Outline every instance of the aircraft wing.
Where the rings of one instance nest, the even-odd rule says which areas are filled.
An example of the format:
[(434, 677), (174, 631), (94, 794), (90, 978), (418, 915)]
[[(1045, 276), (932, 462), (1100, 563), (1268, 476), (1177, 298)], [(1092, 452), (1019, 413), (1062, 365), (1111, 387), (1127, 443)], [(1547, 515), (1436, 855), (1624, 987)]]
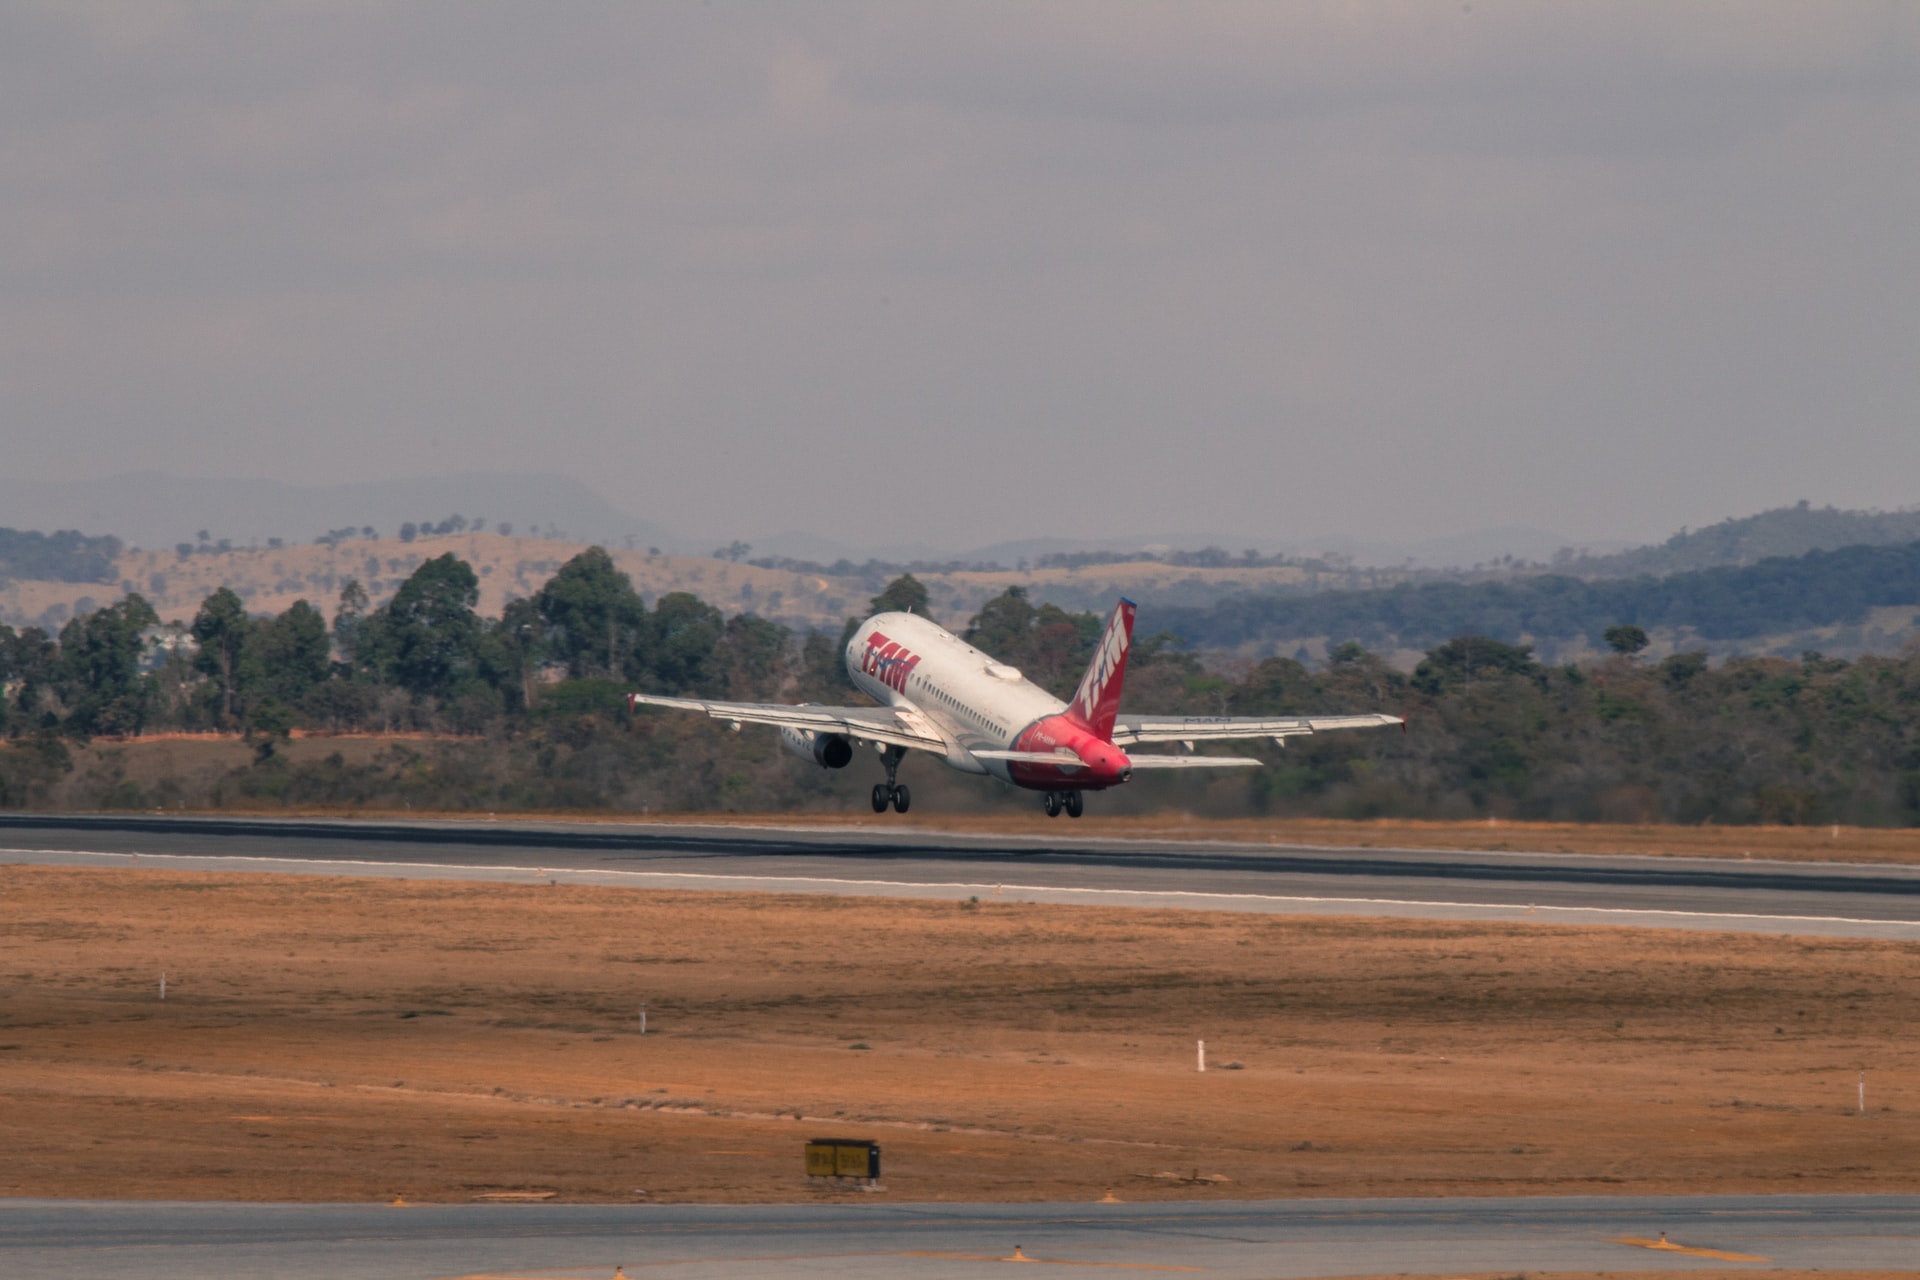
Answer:
[(1223, 739), (1273, 738), (1278, 743), (1289, 737), (1330, 730), (1378, 727), (1404, 723), (1401, 717), (1383, 714), (1295, 717), (1231, 717), (1123, 716), (1116, 721), (1113, 736), (1114, 744), (1124, 747), (1145, 743)]
[(629, 693), (629, 706), (644, 704), (698, 712), (734, 725), (751, 723), (823, 733), (838, 733), (854, 738), (897, 746), (947, 753), (948, 745), (925, 719), (910, 709), (874, 706), (846, 707), (803, 705), (736, 703)]

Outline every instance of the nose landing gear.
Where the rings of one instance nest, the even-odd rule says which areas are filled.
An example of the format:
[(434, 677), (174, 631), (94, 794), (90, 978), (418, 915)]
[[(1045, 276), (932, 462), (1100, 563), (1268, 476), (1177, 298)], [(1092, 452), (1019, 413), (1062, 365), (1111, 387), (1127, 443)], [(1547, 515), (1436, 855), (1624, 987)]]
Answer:
[(884, 813), (890, 805), (897, 812), (903, 814), (909, 810), (911, 799), (908, 787), (896, 781), (898, 767), (905, 754), (905, 749), (898, 747), (889, 747), (881, 754), (887, 773), (887, 783), (876, 784), (872, 791), (871, 802), (874, 813)]
[(1048, 817), (1056, 817), (1064, 810), (1071, 819), (1081, 817), (1083, 810), (1083, 800), (1082, 793), (1077, 791), (1049, 792), (1043, 796), (1043, 809)]

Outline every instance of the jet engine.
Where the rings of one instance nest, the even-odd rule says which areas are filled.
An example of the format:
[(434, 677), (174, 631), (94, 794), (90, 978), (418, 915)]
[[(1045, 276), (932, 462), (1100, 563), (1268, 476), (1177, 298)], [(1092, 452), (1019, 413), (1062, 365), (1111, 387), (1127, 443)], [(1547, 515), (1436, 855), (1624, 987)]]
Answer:
[(846, 767), (853, 757), (852, 744), (843, 735), (784, 727), (780, 731), (783, 743), (796, 754), (810, 759), (822, 767), (836, 770)]

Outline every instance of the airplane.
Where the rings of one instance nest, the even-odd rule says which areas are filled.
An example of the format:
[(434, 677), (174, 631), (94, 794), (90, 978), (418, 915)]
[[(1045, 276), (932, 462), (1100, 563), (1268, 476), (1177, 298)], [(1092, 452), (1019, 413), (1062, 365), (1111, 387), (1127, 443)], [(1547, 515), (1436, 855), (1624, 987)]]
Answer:
[(1132, 754), (1126, 749), (1142, 744), (1224, 739), (1284, 739), (1326, 730), (1404, 725), (1404, 718), (1385, 714), (1294, 717), (1120, 716), (1118, 712), (1137, 606), (1122, 597), (1106, 620), (1101, 640), (1071, 702), (1064, 702), (927, 618), (910, 612), (880, 612), (859, 625), (847, 643), (844, 659), (853, 684), (880, 705), (837, 706), (737, 703), (630, 693), (627, 702), (703, 713), (738, 730), (746, 723), (776, 726), (787, 748), (829, 770), (849, 765), (857, 742), (875, 747), (888, 779), (872, 789), (873, 812), (908, 812), (910, 791), (896, 776), (907, 750), (926, 750), (961, 772), (989, 776), (1042, 794), (1046, 816), (1082, 816), (1083, 794), (1127, 783), (1140, 770), (1259, 766), (1261, 760), (1243, 756)]

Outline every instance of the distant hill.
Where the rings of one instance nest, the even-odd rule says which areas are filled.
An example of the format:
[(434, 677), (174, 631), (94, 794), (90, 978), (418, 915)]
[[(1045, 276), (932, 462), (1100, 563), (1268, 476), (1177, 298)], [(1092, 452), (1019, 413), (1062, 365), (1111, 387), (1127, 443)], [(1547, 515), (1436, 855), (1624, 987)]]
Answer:
[[(1920, 632), (1920, 589), (1915, 588), (1920, 511), (1858, 512), (1799, 505), (1679, 533), (1664, 544), (1603, 556), (1561, 557), (1558, 570), (1504, 563), (1467, 571), (1364, 567), (1342, 557), (1250, 559), (1222, 549), (1130, 556), (1085, 548), (1045, 551), (1045, 540), (982, 549), (975, 564), (914, 564), (938, 620), (961, 626), (990, 598), (1019, 585), (1037, 602), (1099, 613), (1122, 594), (1139, 601), (1143, 630), (1172, 630), (1202, 648), (1247, 654), (1323, 652), (1351, 638), (1408, 666), (1426, 649), (1468, 631), (1535, 645), (1545, 659), (1574, 659), (1594, 650), (1605, 627), (1631, 621), (1653, 634), (1653, 654), (1701, 646), (1715, 653), (1890, 652)], [(646, 597), (688, 590), (728, 612), (751, 612), (795, 628), (837, 630), (906, 565), (879, 561), (819, 563), (777, 559), (674, 554), (673, 543), (566, 478), (479, 476), (306, 489), (132, 476), (120, 481), (179, 509), (166, 520), (221, 525), (161, 542), (135, 505), (113, 511), (114, 481), (88, 491), (127, 523), (96, 523), (92, 528), (147, 529), (130, 549), (113, 536), (0, 530), (0, 623), (49, 627), (138, 590), (167, 618), (187, 618), (217, 586), (231, 585), (254, 613), (279, 612), (303, 597), (330, 614), (344, 580), (357, 577), (379, 603), (423, 560), (450, 550), (472, 562), (481, 579), (481, 611), (495, 616), (509, 598), (528, 595), (591, 540), (606, 546)], [(271, 515), (279, 528), (312, 528), (321, 536), (241, 535), (267, 525), (269, 498), (285, 504)], [(519, 513), (573, 503), (559, 531)], [(21, 498), (21, 483), (0, 478), (0, 503)], [(414, 524), (413, 541), (395, 535)]]
[[(830, 564), (842, 560), (858, 563), (870, 559), (892, 562), (995, 562), (1009, 568), (1051, 556), (1105, 553), (1116, 563), (1126, 558), (1125, 553), (1140, 552), (1142, 560), (1174, 551), (1224, 548), (1237, 557), (1247, 547), (1260, 547), (1268, 558), (1278, 555), (1302, 559), (1334, 557), (1362, 568), (1414, 569), (1442, 573), (1475, 565), (1490, 566), (1514, 561), (1544, 563), (1571, 543), (1565, 536), (1525, 526), (1503, 526), (1410, 542), (1392, 542), (1337, 533), (1305, 539), (1210, 531), (1139, 532), (1122, 537), (1039, 537), (1011, 540), (960, 550), (919, 543), (861, 546), (807, 532), (791, 530), (750, 538), (755, 556)], [(1582, 544), (1588, 550), (1610, 551), (1631, 546), (1626, 540)]]
[(1767, 558), (1799, 556), (1811, 551), (1857, 546), (1890, 545), (1920, 540), (1920, 508), (1888, 512), (1815, 508), (1806, 502), (1727, 520), (1699, 530), (1683, 530), (1659, 545), (1634, 548), (1606, 555), (1581, 557), (1564, 554), (1554, 559), (1555, 570), (1584, 576), (1625, 577), (1646, 574), (1666, 574), (1724, 566), (1749, 566)]
[[(1146, 561), (1043, 568), (922, 573), (934, 617), (951, 626), (963, 626), (988, 599), (1019, 585), (1036, 601), (1099, 613), (1124, 593), (1141, 602), (1141, 633), (1169, 630), (1201, 648), (1244, 655), (1321, 653), (1353, 639), (1409, 668), (1425, 650), (1465, 632), (1532, 644), (1549, 661), (1572, 660), (1596, 651), (1607, 626), (1635, 622), (1653, 635), (1652, 657), (1691, 647), (1717, 654), (1890, 653), (1920, 634), (1920, 541), (1902, 546), (1863, 546), (1678, 574), (1608, 579), (1549, 574), (1474, 581), (1434, 578), (1398, 581), (1392, 572), (1242, 564), (1199, 566)], [(189, 619), (213, 590), (230, 585), (253, 613), (278, 613), (304, 598), (330, 616), (346, 579), (356, 578), (380, 604), (425, 560), (451, 551), (473, 565), (480, 579), (482, 613), (497, 617), (507, 600), (534, 594), (582, 544), (469, 530), (403, 539), (351, 537), (255, 548), (121, 549), (102, 575), (99, 556), (114, 540), (65, 535), (15, 534), (16, 545), (53, 555), (32, 578), (0, 574), (0, 622), (56, 629), (68, 619), (139, 590), (166, 619)], [(844, 618), (861, 613), (899, 566), (866, 565), (842, 574), (615, 547), (610, 554), (649, 601), (671, 591), (689, 591), (729, 613), (750, 612), (796, 629), (837, 631)]]
[[(1465, 633), (1536, 644), (1549, 653), (1598, 649), (1605, 628), (1630, 623), (1667, 637), (1667, 647), (1753, 648), (1752, 642), (1766, 637), (1805, 634), (1819, 629), (1895, 625), (1895, 635), (1913, 632), (1920, 603), (1920, 541), (1898, 546), (1860, 546), (1766, 559), (1750, 565), (1615, 580), (1544, 575), (1501, 581), (1408, 583), (1378, 590), (1238, 598), (1204, 609), (1143, 609), (1139, 625), (1148, 631), (1169, 630), (1196, 647), (1262, 653), (1354, 640), (1374, 650), (1422, 651)], [(1859, 649), (1864, 636), (1840, 647)], [(1899, 615), (1874, 619), (1875, 610)]]
[[(584, 548), (580, 542), (467, 529), (457, 532), (417, 534), (413, 541), (348, 534), (305, 543), (239, 547), (191, 543), (183, 549), (123, 549), (97, 577), (0, 578), (0, 623), (56, 628), (72, 615), (106, 605), (128, 591), (142, 592), (165, 619), (190, 618), (206, 596), (224, 584), (237, 592), (252, 613), (278, 613), (303, 598), (330, 615), (345, 580), (356, 578), (379, 604), (424, 560), (450, 551), (471, 563), (480, 579), (480, 612), (496, 617), (508, 599), (534, 594), (563, 563)], [(728, 612), (750, 612), (798, 629), (823, 628), (836, 633), (847, 615), (860, 613), (900, 567), (867, 563), (844, 572), (661, 553), (611, 542), (609, 553), (647, 599), (678, 590), (693, 593)], [(935, 617), (962, 625), (990, 598), (1018, 584), (1036, 598), (1104, 612), (1121, 593), (1176, 602), (1208, 603), (1224, 596), (1308, 585), (1312, 573), (1288, 566), (1198, 568), (1147, 562), (1067, 568), (924, 573)], [(1363, 571), (1338, 575), (1341, 581), (1369, 581)]]
[[(346, 580), (358, 580), (376, 604), (384, 602), (423, 561), (451, 552), (471, 564), (479, 577), (481, 613), (497, 617), (508, 599), (535, 594), (561, 565), (584, 548), (578, 542), (467, 531), (402, 539), (351, 537), (305, 544), (221, 549), (217, 545), (176, 550), (123, 550), (105, 583), (22, 579), (0, 582), (0, 622), (55, 629), (70, 617), (111, 603), (129, 591), (142, 593), (164, 619), (190, 620), (206, 597), (223, 585), (234, 589), (251, 613), (279, 613), (303, 598), (331, 617)], [(609, 553), (649, 600), (670, 591), (691, 591), (730, 613), (750, 610), (792, 625), (838, 625), (847, 611), (865, 604), (868, 595), (858, 585), (698, 557), (659, 555), (614, 544)]]
[(0, 524), (17, 528), (105, 530), (136, 546), (159, 549), (208, 539), (238, 547), (264, 544), (272, 537), (299, 544), (332, 530), (373, 527), (379, 535), (395, 536), (403, 523), (439, 523), (456, 514), (469, 523), (485, 521), (491, 530), (506, 521), (520, 534), (552, 534), (569, 540), (672, 549), (666, 529), (623, 511), (577, 480), (555, 474), (475, 474), (377, 480), (350, 484), (302, 486), (271, 481), (188, 478), (141, 471), (91, 481), (50, 483), (0, 476)]

